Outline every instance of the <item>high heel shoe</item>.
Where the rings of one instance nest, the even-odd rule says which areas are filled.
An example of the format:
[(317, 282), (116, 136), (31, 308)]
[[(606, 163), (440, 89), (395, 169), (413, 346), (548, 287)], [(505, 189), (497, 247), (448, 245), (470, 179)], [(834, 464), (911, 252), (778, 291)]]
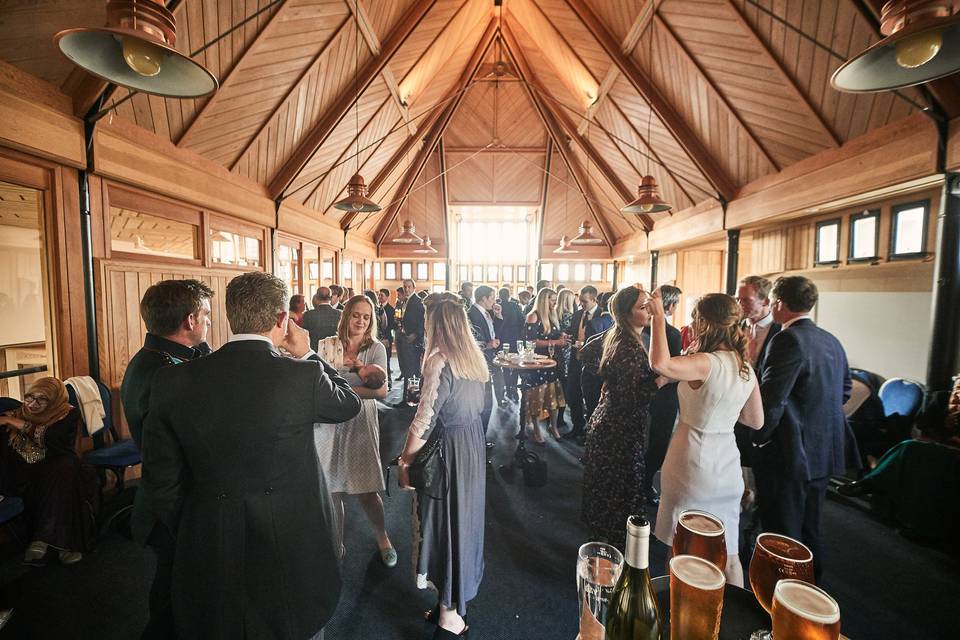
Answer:
[(469, 627), (467, 624), (461, 631), (460, 633), (455, 633), (439, 626), (437, 626), (431, 640), (452, 640), (458, 638), (467, 638), (469, 633)]
[(550, 427), (549, 430), (550, 435), (556, 440), (562, 440), (563, 438), (556, 427)]

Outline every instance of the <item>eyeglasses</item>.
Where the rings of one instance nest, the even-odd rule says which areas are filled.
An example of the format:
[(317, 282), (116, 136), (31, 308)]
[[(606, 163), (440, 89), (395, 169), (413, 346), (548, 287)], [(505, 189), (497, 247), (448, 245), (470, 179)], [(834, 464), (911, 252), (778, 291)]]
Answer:
[(24, 397), (24, 404), (36, 404), (42, 406), (49, 404), (49, 400), (47, 397), (28, 393)]

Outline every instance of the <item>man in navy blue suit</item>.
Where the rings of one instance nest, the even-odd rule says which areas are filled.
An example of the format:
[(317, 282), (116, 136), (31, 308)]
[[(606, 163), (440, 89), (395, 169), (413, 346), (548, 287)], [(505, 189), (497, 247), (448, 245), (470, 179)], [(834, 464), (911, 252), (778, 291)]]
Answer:
[(481, 420), (486, 431), (493, 406), (493, 387), (492, 382), (494, 371), (493, 361), (501, 342), (497, 337), (494, 324), (494, 316), (495, 292), (491, 287), (483, 285), (475, 289), (474, 296), (475, 302), (471, 305), (467, 313), (475, 338), (484, 355), (491, 373), (491, 378), (486, 384)]
[(824, 562), (824, 548), (821, 542), (821, 514), (829, 476), (845, 471), (845, 445), (846, 427), (843, 405), (850, 396), (851, 384), (848, 362), (842, 345), (832, 334), (816, 326), (809, 314), (819, 298), (814, 282), (802, 276), (788, 276), (777, 280), (770, 295), (773, 320), (784, 328), (770, 340), (762, 375), (761, 392), (764, 408), (764, 427), (753, 434), (755, 448), (754, 467), (758, 490), (758, 502), (764, 531), (779, 533), (802, 541), (812, 550), (818, 583)]
[(586, 285), (579, 290), (579, 297), (580, 307), (572, 316), (570, 326), (571, 337), (573, 344), (569, 352), (567, 385), (564, 391), (567, 403), (570, 409), (572, 428), (568, 435), (578, 439), (585, 435), (585, 418), (581, 385), (581, 366), (578, 356), (579, 349), (593, 336), (602, 331), (599, 327), (602, 311), (597, 303), (598, 291), (593, 285)]

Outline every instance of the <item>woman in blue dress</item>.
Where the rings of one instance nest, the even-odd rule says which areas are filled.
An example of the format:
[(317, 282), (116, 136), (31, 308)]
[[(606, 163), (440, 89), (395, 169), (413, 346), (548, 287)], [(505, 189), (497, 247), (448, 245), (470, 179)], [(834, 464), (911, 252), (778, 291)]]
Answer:
[[(558, 441), (561, 437), (557, 429), (559, 410), (565, 406), (565, 398), (560, 377), (560, 366), (521, 372), (521, 385), (525, 398), (525, 421), (531, 422), (533, 427), (533, 441), (541, 445), (545, 442), (540, 431), (540, 420), (549, 417), (549, 431)], [(541, 288), (537, 295), (533, 310), (527, 317), (522, 336), (523, 341), (536, 341), (536, 353), (555, 359), (561, 359), (564, 348), (570, 345), (569, 337), (562, 332), (557, 311), (558, 294), (552, 288)]]

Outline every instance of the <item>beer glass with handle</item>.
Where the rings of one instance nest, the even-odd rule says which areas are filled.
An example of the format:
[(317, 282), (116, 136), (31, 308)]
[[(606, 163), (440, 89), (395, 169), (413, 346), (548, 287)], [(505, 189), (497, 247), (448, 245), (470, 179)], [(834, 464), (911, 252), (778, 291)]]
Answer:
[(724, 573), (710, 561), (692, 555), (681, 555), (672, 557), (669, 563), (670, 583), (670, 640), (718, 640), (725, 585)]
[(777, 640), (781, 638), (791, 640), (837, 640), (840, 636), (840, 612), (837, 602), (820, 588), (800, 580), (786, 579), (778, 582), (774, 588), (772, 610), (773, 639)]
[(681, 513), (677, 523), (672, 546), (672, 555), (693, 555), (708, 560), (717, 566), (722, 571), (726, 568), (727, 554), (724, 525), (720, 518), (704, 511), (696, 510), (686, 510)]
[(813, 555), (809, 548), (798, 541), (783, 535), (771, 533), (763, 533), (758, 536), (749, 569), (749, 582), (758, 601), (769, 614), (772, 610), (772, 601), (774, 589), (780, 579), (797, 579), (810, 583), (814, 583)]

